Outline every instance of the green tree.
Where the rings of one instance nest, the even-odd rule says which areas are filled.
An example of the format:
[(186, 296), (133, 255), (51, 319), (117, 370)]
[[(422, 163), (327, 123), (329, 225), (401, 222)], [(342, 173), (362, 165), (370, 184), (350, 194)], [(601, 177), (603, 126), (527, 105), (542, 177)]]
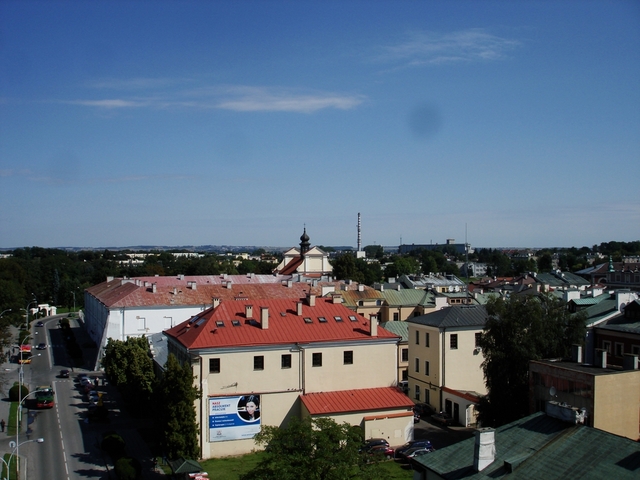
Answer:
[(333, 273), (336, 279), (341, 280), (352, 280), (359, 283), (364, 283), (364, 276), (360, 270), (356, 267), (356, 259), (354, 255), (350, 253), (345, 253), (338, 256), (331, 262), (333, 267)]
[(367, 245), (369, 246), (365, 246), (363, 250), (365, 251), (367, 258), (374, 258), (379, 260), (383, 258), (384, 254), (384, 250), (382, 246), (380, 245)]
[(139, 412), (148, 412), (148, 407), (154, 387), (155, 379), (152, 360), (150, 356), (148, 343), (145, 337), (135, 338), (131, 337), (124, 341), (109, 339), (105, 348), (105, 352), (102, 362), (105, 372), (111, 381), (117, 386), (132, 409)]
[(285, 428), (274, 426), (263, 426), (261, 432), (254, 438), (257, 444), (266, 446), (265, 456), (253, 470), (242, 476), (240, 480), (297, 480), (301, 479), (318, 480), (370, 479), (384, 478), (377, 464), (367, 462), (366, 454), (360, 454), (358, 450), (362, 443), (362, 431), (346, 423), (339, 424), (329, 418), (303, 419), (293, 418)]
[(507, 299), (492, 297), (486, 305), (488, 319), (479, 344), (484, 355), (483, 368), (488, 393), (479, 406), (479, 421), (485, 426), (500, 426), (529, 414), (528, 391), (529, 361), (547, 358), (569, 357), (571, 344), (583, 344), (586, 331), (584, 313), (571, 314), (562, 301), (551, 295), (544, 295), (540, 297), (513, 296)]
[(553, 260), (552, 255), (548, 252), (546, 252), (538, 257), (537, 265), (538, 263), (538, 272), (548, 272), (552, 270), (553, 266)]
[(170, 354), (165, 365), (164, 373), (154, 396), (154, 403), (157, 407), (157, 418), (158, 436), (162, 451), (169, 459), (176, 459), (180, 457), (195, 459), (199, 458), (198, 428), (194, 403), (201, 396), (200, 392), (194, 385), (194, 375), (188, 362), (181, 366), (174, 355)]

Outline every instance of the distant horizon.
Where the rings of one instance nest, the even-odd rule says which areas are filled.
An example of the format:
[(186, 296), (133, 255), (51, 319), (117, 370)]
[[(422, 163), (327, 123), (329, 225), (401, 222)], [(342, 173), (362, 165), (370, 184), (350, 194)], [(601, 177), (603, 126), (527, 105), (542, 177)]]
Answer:
[[(111, 250), (134, 250), (139, 251), (162, 250), (191, 250), (196, 251), (200, 249), (208, 250), (215, 250), (232, 249), (238, 253), (249, 253), (258, 249), (265, 249), (267, 252), (280, 250), (285, 251), (291, 248), (298, 248), (298, 245), (282, 246), (249, 245), (247, 244), (239, 245), (223, 244), (205, 244), (201, 245), (146, 245), (124, 246), (98, 246), (100, 247), (76, 246), (44, 247), (38, 245), (15, 247), (0, 247), (0, 252), (4, 252), (27, 248), (36, 248), (78, 251)], [(488, 249), (501, 250), (533, 250), (581, 248), (586, 247), (590, 249), (602, 243), (616, 242), (625, 243), (630, 242), (615, 240), (606, 240), (590, 246), (586, 245), (558, 246), (477, 246), (470, 244), (471, 249), (476, 250)], [(341, 245), (311, 245), (313, 246), (331, 248), (338, 250), (350, 250), (357, 251), (357, 246)], [(401, 244), (404, 245), (431, 245), (446, 246), (446, 243), (433, 243), (433, 244), (421, 243)], [(384, 250), (397, 249), (401, 245), (381, 245)], [(376, 245), (364, 245), (363, 249), (369, 246), (377, 246)], [(248, 249), (240, 251), (242, 249)]]

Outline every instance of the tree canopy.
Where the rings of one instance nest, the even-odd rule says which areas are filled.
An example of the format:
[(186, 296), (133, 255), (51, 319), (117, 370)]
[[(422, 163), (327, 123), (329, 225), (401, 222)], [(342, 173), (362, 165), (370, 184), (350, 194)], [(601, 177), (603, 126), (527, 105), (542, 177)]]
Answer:
[(154, 403), (157, 407), (156, 413), (158, 437), (163, 454), (170, 459), (176, 459), (180, 457), (195, 459), (199, 458), (198, 428), (194, 403), (200, 396), (200, 392), (194, 385), (194, 377), (190, 365), (187, 363), (180, 365), (175, 356), (170, 354), (165, 365), (164, 373), (154, 393)]
[(358, 427), (354, 427), (346, 423), (339, 424), (329, 418), (303, 419), (293, 418), (285, 428), (274, 426), (263, 426), (261, 431), (255, 438), (256, 443), (266, 446), (265, 456), (253, 470), (242, 476), (240, 480), (298, 480), (303, 478), (310, 480), (379, 479), (384, 478), (377, 464), (368, 462), (365, 454), (358, 453), (362, 443), (362, 430)]
[(529, 414), (529, 385), (528, 381), (529, 369), (529, 361), (547, 358), (565, 358), (569, 356), (573, 344), (583, 344), (586, 332), (585, 319), (584, 314), (571, 314), (562, 301), (551, 295), (544, 295), (540, 297), (513, 296), (508, 299), (493, 297), (486, 305), (488, 319), (479, 343), (484, 356), (483, 368), (488, 394), (481, 402), (479, 408), (479, 420), (483, 426), (500, 426)]

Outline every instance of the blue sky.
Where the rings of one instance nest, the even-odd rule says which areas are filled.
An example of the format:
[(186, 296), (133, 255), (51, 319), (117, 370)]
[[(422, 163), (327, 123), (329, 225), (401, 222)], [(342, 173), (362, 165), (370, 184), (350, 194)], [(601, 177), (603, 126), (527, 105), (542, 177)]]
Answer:
[(640, 1), (477, 1), (125, 2), (0, 1), (0, 247), (118, 247), (136, 245), (297, 245), (305, 224), (313, 245), (357, 245), (357, 213), (362, 213), (362, 244), (443, 243), (448, 237), (486, 247), (590, 246), (611, 240), (628, 241), (640, 239), (640, 191), (637, 186), (640, 151)]

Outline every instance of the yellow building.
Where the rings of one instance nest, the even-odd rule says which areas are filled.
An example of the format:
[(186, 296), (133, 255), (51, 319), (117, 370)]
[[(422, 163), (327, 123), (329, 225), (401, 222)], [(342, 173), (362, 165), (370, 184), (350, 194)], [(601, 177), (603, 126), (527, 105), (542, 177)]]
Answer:
[[(604, 431), (636, 440), (640, 439), (639, 425), (640, 421), (640, 372), (637, 368), (638, 358), (634, 355), (628, 355), (631, 361), (627, 370), (617, 366), (607, 367), (606, 358), (601, 365), (585, 364), (580, 361), (531, 361), (529, 365), (530, 377), (530, 412), (545, 411), (547, 402), (553, 401), (571, 406), (585, 417), (584, 424)], [(606, 351), (598, 354), (606, 356)]]
[[(385, 436), (391, 445), (400, 445), (413, 437), (412, 402), (395, 387), (397, 378), (397, 345), (399, 337), (378, 326), (377, 317), (366, 319), (347, 308), (336, 298), (317, 298), (310, 293), (305, 300), (295, 299), (252, 300), (247, 298), (227, 301), (213, 300), (213, 307), (166, 331), (169, 352), (175, 355), (180, 362), (189, 362), (203, 395), (196, 403), (197, 420), (200, 425), (201, 457), (206, 458), (248, 453), (256, 448), (253, 438), (262, 424), (284, 426), (291, 417), (322, 415), (363, 427), (364, 437)], [(324, 394), (325, 411), (318, 411), (313, 400)]]
[(466, 426), (476, 423), (475, 404), (479, 395), (487, 394), (481, 365), (484, 358), (478, 345), (487, 317), (485, 307), (478, 305), (473, 306), (451, 306), (429, 314), (408, 319), (409, 328), (408, 335), (409, 361), (408, 368), (409, 396), (417, 403), (428, 403), (435, 411), (447, 411), (457, 423)]

